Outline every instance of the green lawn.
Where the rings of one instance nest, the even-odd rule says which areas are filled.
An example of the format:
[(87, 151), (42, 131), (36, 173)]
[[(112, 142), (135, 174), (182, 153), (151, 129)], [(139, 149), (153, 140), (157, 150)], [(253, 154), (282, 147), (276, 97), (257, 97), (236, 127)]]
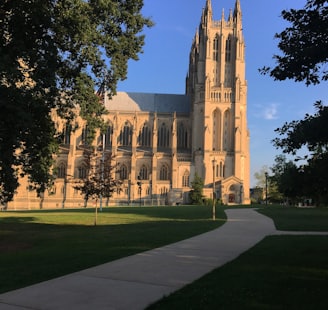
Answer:
[(302, 208), (292, 207), (272, 206), (268, 206), (270, 207), (261, 208), (259, 212), (270, 217), (274, 220), (276, 227), (279, 230), (304, 231), (328, 231), (328, 208)]
[[(180, 207), (126, 208), (106, 208), (102, 213), (98, 213), (98, 225), (94, 226), (95, 213), (93, 209), (52, 211), (10, 212), (0, 212), (0, 291), (3, 292), (129, 255), (183, 239), (216, 228), (226, 220), (222, 207), (217, 208), (217, 216), (219, 220), (214, 223), (211, 219), (211, 207)], [(148, 309), (280, 309), (297, 310), (326, 309), (328, 304), (327, 292), (328, 284), (328, 236), (302, 236), (269, 236), (250, 250), (244, 253), (235, 260), (217, 269), (179, 291), (153, 305)], [(328, 231), (328, 208), (305, 209), (268, 206), (260, 206), (260, 212), (274, 219), (277, 229), (282, 230), (291, 230)]]
[(200, 206), (181, 206), (177, 207), (154, 207), (104, 208), (102, 213), (98, 212), (97, 221), (97, 226), (94, 226), (95, 218), (95, 209), (70, 210), (7, 212), (0, 212), (0, 293), (56, 277), (123, 257), (178, 241), (213, 229), (224, 223), (226, 218), (222, 208), (217, 209), (217, 221), (211, 221), (212, 212), (211, 208)]
[[(327, 293), (328, 283), (328, 236), (290, 236), (270, 236), (242, 255), (235, 260), (214, 271), (166, 298), (151, 306), (148, 310), (163, 309), (255, 309), (261, 310), (266, 309), (274, 310), (278, 309), (299, 310), (316, 310), (327, 309), (328, 301)], [(318, 209), (306, 209), (278, 207), (261, 208), (260, 212), (273, 218), (278, 230), (295, 230), (328, 231), (328, 208)]]

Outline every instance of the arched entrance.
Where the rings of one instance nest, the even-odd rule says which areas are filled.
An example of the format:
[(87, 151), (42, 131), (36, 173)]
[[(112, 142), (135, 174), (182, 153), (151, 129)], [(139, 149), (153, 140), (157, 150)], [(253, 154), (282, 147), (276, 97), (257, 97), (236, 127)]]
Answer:
[(228, 199), (228, 203), (235, 203), (236, 201), (236, 194), (237, 186), (234, 184), (229, 187)]

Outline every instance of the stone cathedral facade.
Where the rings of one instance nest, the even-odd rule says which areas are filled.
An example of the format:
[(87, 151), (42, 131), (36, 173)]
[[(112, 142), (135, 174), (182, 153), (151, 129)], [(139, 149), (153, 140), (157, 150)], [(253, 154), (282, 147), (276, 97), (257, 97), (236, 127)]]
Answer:
[[(94, 142), (95, 149), (102, 153), (110, 152), (114, 157), (119, 169), (115, 176), (123, 181), (122, 190), (106, 201), (105, 205), (128, 205), (139, 204), (146, 205), (179, 204), (188, 202), (191, 185), (196, 173), (204, 180), (204, 196), (211, 198), (215, 197), (226, 204), (249, 204), (250, 167), (249, 134), (247, 123), (247, 83), (245, 79), (245, 44), (242, 31), (242, 13), (239, 0), (236, 0), (235, 6), (226, 20), (223, 11), (221, 20), (213, 20), (211, 0), (207, 0), (203, 10), (199, 27), (191, 45), (189, 69), (186, 80), (186, 95), (136, 93), (120, 92), (110, 100), (105, 96), (104, 103), (109, 113), (104, 117), (108, 127), (105, 135), (98, 135)], [(65, 127), (60, 120), (55, 120), (58, 126), (64, 133), (64, 142), (56, 159), (57, 177), (53, 188), (40, 197), (23, 181), (13, 201), (8, 204), (8, 209), (82, 207), (84, 203), (83, 198), (72, 186), (73, 180), (85, 177), (86, 171), (84, 157), (87, 129), (82, 120), (78, 120), (78, 128), (73, 131)]]

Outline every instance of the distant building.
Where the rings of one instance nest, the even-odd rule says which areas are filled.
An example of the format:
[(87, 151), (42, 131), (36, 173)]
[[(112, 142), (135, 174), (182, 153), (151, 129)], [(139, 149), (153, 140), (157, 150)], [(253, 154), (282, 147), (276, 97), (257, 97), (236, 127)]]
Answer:
[[(108, 125), (104, 146), (105, 152), (111, 152), (120, 168), (118, 178), (123, 180), (123, 191), (114, 195), (110, 200), (110, 204), (124, 204), (138, 202), (141, 196), (142, 204), (187, 203), (192, 181), (196, 173), (204, 179), (204, 195), (209, 198), (213, 198), (213, 193), (226, 204), (250, 204), (249, 186), (250, 172), (249, 133), (247, 126), (247, 83), (245, 79), (245, 44), (242, 31), (242, 13), (239, 0), (236, 1), (234, 9), (226, 21), (223, 13), (220, 21), (213, 20), (211, 0), (207, 0), (203, 10), (199, 27), (191, 46), (189, 69), (186, 81), (186, 95), (152, 94), (120, 92), (111, 101), (105, 96), (104, 103), (109, 112), (104, 118)], [(64, 142), (56, 159), (57, 177), (53, 188), (39, 199), (24, 180), (12, 202), (8, 204), (8, 209), (39, 208), (41, 203), (44, 208), (78, 207), (83, 206), (83, 196), (72, 187), (72, 179), (83, 178), (85, 173), (84, 153), (87, 130), (83, 121), (79, 120), (78, 130), (72, 131), (59, 120), (55, 120), (64, 134)], [(99, 151), (103, 149), (102, 138), (99, 133), (93, 144)], [(137, 184), (138, 175), (141, 180), (141, 195)]]

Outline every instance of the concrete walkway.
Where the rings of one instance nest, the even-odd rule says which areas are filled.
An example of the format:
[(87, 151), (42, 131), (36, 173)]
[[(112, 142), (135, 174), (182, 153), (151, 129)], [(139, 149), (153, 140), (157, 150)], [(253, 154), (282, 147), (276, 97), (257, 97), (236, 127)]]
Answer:
[(21, 289), (5, 293), (0, 295), (0, 310), (22, 310), (26, 309), (43, 310), (83, 310), (120, 309), (134, 310), (143, 309), (150, 304), (190, 283), (216, 268), (234, 259), (263, 239), (267, 235), (275, 234), (276, 230), (272, 220), (251, 209), (232, 209), (226, 211), (229, 220), (220, 228), (186, 240), (118, 260)]

